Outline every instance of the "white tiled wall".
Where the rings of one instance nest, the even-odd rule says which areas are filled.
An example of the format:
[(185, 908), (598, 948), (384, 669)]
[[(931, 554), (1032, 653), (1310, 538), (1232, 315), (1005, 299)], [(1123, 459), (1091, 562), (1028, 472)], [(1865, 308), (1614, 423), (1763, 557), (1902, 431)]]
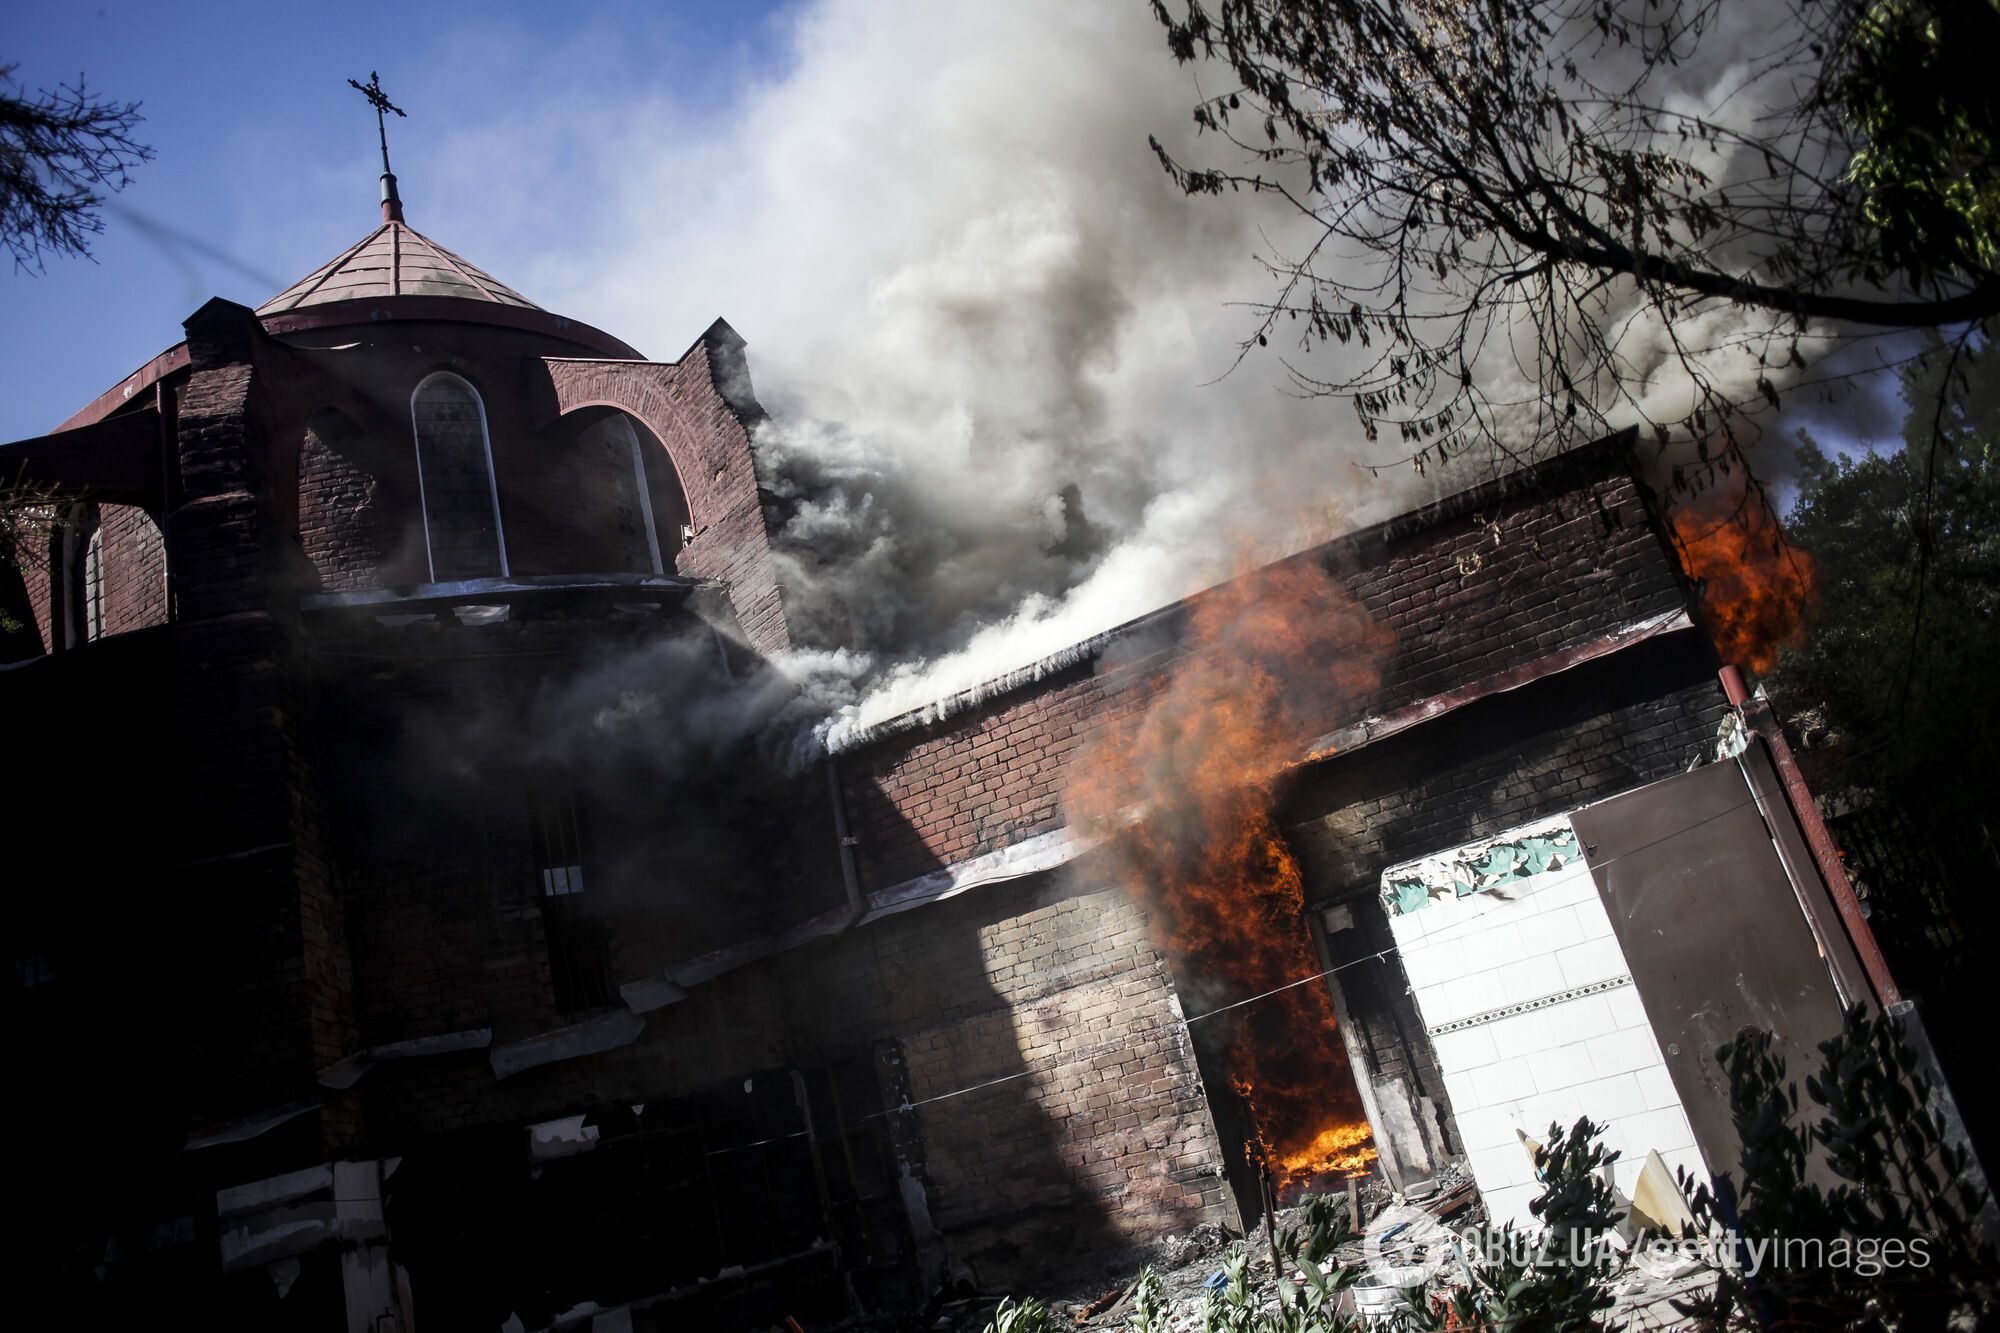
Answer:
[[(1543, 1141), (1552, 1120), (1567, 1129), (1580, 1114), (1608, 1127), (1603, 1141), (1621, 1154), (1615, 1168), (1617, 1186), (1628, 1197), (1649, 1149), (1658, 1149), (1669, 1167), (1704, 1173), (1693, 1136), (1636, 991), (1629, 982), (1622, 987), (1431, 1037), (1476, 1181), (1496, 1223), (1535, 1224), (1527, 1204), (1540, 1191), (1518, 1130)], [(1428, 1029), (1506, 1006), (1532, 1001), (1584, 985), (1629, 976), (1629, 969), (1587, 867), (1579, 863), (1466, 897), (1434, 897), (1420, 910), (1389, 919), (1422, 1019)]]

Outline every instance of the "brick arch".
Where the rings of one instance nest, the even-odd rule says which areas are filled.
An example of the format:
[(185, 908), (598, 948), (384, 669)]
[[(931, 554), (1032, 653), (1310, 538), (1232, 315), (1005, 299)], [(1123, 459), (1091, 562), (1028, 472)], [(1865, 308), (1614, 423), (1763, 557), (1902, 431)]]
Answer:
[[(675, 574), (684, 531), (694, 526), (685, 484), (674, 458), (644, 421), (612, 403), (581, 403), (564, 413), (541, 434), (545, 444), (552, 444), (572, 485), (597, 498), (609, 491), (643, 502), (643, 508), (625, 509), (622, 503), (607, 506), (600, 497), (586, 506), (588, 523), (617, 529), (619, 541), (632, 542), (627, 524), (644, 525), (642, 540), (663, 564), (662, 573)], [(612, 420), (623, 424), (626, 432), (619, 444), (616, 457), (578, 457), (585, 436)], [(635, 460), (643, 471), (643, 488), (632, 464)], [(629, 482), (637, 491), (624, 490), (621, 484)]]
[(751, 645), (768, 654), (790, 644), (771, 547), (769, 521), (772, 497), (759, 486), (750, 432), (764, 417), (751, 392), (742, 339), (719, 320), (677, 363), (624, 360), (544, 359), (549, 395), (548, 422), (593, 407), (615, 408), (636, 419), (664, 449), (680, 481), (695, 534), (675, 560), (679, 573), (726, 582), (742, 631)]

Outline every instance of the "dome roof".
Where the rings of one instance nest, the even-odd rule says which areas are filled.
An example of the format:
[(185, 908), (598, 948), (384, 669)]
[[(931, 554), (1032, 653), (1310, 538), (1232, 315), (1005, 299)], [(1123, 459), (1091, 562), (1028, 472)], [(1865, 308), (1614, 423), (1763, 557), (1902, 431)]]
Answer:
[(397, 219), (387, 221), (327, 264), (256, 308), (261, 317), (334, 302), (404, 296), (453, 297), (539, 312), (541, 308)]

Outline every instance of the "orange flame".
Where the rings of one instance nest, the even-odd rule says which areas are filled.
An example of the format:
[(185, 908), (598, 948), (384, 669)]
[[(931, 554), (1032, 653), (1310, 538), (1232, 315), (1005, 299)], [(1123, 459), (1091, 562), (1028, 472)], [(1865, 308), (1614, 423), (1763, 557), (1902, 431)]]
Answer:
[(1698, 500), (1673, 512), (1670, 520), (1686, 574), (1699, 585), (1700, 613), (1724, 661), (1761, 673), (1773, 669), (1782, 649), (1800, 647), (1806, 636), (1806, 618), (1817, 601), (1815, 564), (1807, 553), (1785, 542), (1777, 518), (1760, 496), (1712, 489)]
[(1320, 971), (1304, 922), (1302, 876), (1272, 820), (1273, 788), (1281, 770), (1303, 744), (1338, 725), (1341, 704), (1373, 690), (1387, 642), (1340, 586), (1310, 561), (1295, 561), (1258, 571), (1195, 599), (1179, 657), (1141, 687), (1150, 692), (1135, 722), (1107, 730), (1073, 768), (1068, 796), (1072, 826), (1115, 837), (1129, 889), (1147, 906), (1156, 940), (1176, 965), (1197, 1013), (1253, 996), (1264, 997), (1209, 1020), (1229, 1026), (1225, 1037), (1230, 1080), (1252, 1112), (1259, 1150), (1287, 1194), (1322, 1176), (1362, 1169), (1376, 1156), (1323, 982), (1288, 986)]

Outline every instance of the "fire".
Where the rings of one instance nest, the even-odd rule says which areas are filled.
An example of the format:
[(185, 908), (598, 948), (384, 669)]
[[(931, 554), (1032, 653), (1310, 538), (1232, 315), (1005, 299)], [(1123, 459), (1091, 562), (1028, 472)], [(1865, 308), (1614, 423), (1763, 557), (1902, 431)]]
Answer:
[(1286, 1178), (1301, 1178), (1350, 1173), (1366, 1165), (1376, 1157), (1369, 1128), (1365, 1123), (1327, 1126), (1304, 1149), (1281, 1159), (1279, 1164)]
[(1763, 673), (1775, 666), (1781, 650), (1804, 643), (1807, 616), (1817, 601), (1815, 565), (1808, 554), (1785, 542), (1776, 516), (1759, 496), (1721, 490), (1707, 492), (1700, 500), (1671, 514), (1671, 523), (1686, 573), (1699, 584), (1702, 616), (1724, 660)]
[(1283, 766), (1308, 741), (1337, 725), (1341, 704), (1374, 688), (1387, 643), (1342, 588), (1310, 562), (1296, 561), (1244, 577), (1195, 599), (1179, 656), (1153, 679), (1137, 717), (1107, 731), (1071, 772), (1069, 799), (1072, 826), (1115, 835), (1128, 887), (1147, 905), (1157, 942), (1175, 963), (1196, 1015), (1255, 995), (1261, 998), (1206, 1020), (1224, 1029), (1229, 1077), (1254, 1119), (1259, 1150), (1284, 1192), (1295, 1192), (1319, 1176), (1356, 1171), (1375, 1157), (1324, 984), (1291, 985), (1320, 971), (1303, 918), (1302, 878), (1272, 819), (1273, 790)]

